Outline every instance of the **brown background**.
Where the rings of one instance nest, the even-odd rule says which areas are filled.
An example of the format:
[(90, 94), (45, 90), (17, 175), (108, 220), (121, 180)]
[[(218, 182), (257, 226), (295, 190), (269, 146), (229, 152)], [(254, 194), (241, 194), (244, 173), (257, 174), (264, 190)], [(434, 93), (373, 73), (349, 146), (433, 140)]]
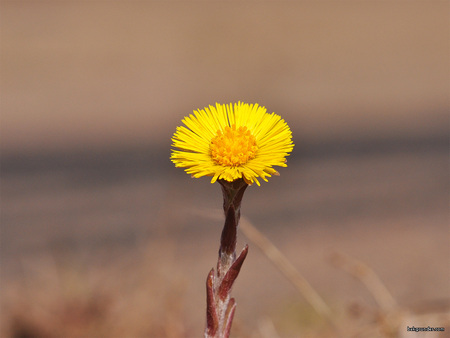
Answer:
[[(256, 102), (281, 115), (291, 127), (296, 146), (286, 168), (261, 187), (251, 187), (244, 198), (243, 214), (275, 243), (342, 317), (349, 303), (376, 309), (376, 303), (362, 285), (326, 261), (334, 250), (346, 253), (370, 265), (403, 307), (411, 308), (426, 303), (441, 303), (450, 297), (448, 198), (449, 25), (447, 1), (198, 2), (114, 1), (1, 1), (1, 237), (3, 329), (5, 334), (27, 322), (33, 332), (44, 330), (75, 336), (198, 336), (204, 325), (204, 281), (216, 258), (221, 222), (207, 216), (220, 214), (220, 189), (206, 178), (194, 180), (169, 163), (171, 136), (184, 115), (215, 102)], [(263, 324), (270, 321), (282, 337), (317, 331), (317, 318), (303, 298), (250, 241), (250, 253), (234, 291), (238, 304), (234, 335), (257, 335)], [(93, 314), (85, 309), (92, 302), (101, 309)], [(239, 246), (249, 241), (240, 234)]]

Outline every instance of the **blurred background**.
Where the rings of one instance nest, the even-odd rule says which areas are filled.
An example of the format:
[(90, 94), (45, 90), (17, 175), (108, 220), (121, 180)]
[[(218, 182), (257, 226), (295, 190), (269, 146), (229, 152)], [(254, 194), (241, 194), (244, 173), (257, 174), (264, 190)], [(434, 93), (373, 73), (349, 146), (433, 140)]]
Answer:
[[(169, 162), (171, 137), (183, 117), (212, 103), (255, 102), (282, 116), (291, 127), (296, 146), (280, 176), (246, 190), (241, 213), (270, 239), (320, 294), (347, 331), (343, 336), (399, 336), (409, 326), (435, 326), (450, 329), (448, 315), (450, 297), (448, 179), (448, 125), (450, 77), (449, 3), (445, 1), (363, 1), (236, 2), (64, 1), (1, 1), (1, 307), (1, 337), (200, 337), (205, 319), (205, 278), (216, 262), (222, 224), (220, 187), (207, 178), (193, 179)], [(238, 246), (249, 243), (251, 249), (233, 291), (238, 305), (232, 332), (235, 337), (331, 337), (334, 331), (255, 245), (240, 232)], [(387, 323), (376, 297), (362, 283), (328, 260), (335, 251), (350, 256), (372, 269), (397, 303), (395, 321)]]

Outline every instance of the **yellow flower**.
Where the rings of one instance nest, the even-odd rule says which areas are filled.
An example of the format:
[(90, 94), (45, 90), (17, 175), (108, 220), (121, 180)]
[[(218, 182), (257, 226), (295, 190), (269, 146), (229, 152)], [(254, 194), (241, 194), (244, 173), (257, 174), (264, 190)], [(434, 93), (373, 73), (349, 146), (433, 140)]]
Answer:
[(279, 115), (266, 113), (266, 108), (255, 104), (246, 104), (239, 102), (233, 106), (232, 104), (224, 105), (218, 104), (197, 111), (182, 120), (186, 127), (178, 127), (172, 139), (172, 146), (180, 150), (172, 150), (171, 159), (176, 167), (184, 167), (186, 172), (196, 178), (204, 176), (212, 176), (212, 184), (219, 178), (230, 182), (242, 178), (249, 184), (256, 182), (259, 186), (258, 176), (266, 181), (272, 175), (279, 175), (273, 166), (279, 166), (286, 167), (286, 158), (293, 149), (292, 134), (288, 125)]

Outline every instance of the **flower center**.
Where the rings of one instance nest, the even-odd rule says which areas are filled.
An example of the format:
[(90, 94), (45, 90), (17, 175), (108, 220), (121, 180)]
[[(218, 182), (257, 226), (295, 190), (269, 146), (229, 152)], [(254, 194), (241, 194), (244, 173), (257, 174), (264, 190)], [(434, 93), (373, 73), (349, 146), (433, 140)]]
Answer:
[(256, 139), (244, 125), (236, 129), (235, 125), (230, 127), (226, 126), (223, 132), (218, 129), (217, 134), (211, 141), (211, 145), (210, 146), (212, 159), (218, 164), (225, 166), (235, 167), (246, 163), (255, 157), (258, 149), (256, 145)]

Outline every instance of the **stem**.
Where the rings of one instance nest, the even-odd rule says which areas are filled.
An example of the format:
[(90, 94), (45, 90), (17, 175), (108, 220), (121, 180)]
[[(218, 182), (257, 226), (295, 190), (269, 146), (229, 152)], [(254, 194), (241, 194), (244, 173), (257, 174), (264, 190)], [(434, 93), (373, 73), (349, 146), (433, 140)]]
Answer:
[(236, 256), (237, 229), (240, 217), (240, 208), (243, 195), (248, 186), (243, 179), (230, 182), (223, 180), (218, 180), (221, 185), (224, 201), (223, 206), (225, 217), (225, 223), (222, 232), (219, 252), (219, 256), (221, 264), (218, 264), (218, 268), (219, 274), (224, 274), (226, 270), (230, 267)]
[(212, 269), (207, 278), (207, 320), (205, 332), (205, 337), (210, 338), (225, 338), (229, 337), (232, 322), (236, 306), (235, 298), (231, 298), (231, 289), (237, 277), (248, 252), (247, 244), (236, 259), (237, 229), (240, 217), (240, 208), (243, 195), (248, 185), (242, 178), (231, 182), (220, 180), (224, 200), (223, 205), (225, 216), (225, 223), (222, 231), (217, 266), (217, 273)]

